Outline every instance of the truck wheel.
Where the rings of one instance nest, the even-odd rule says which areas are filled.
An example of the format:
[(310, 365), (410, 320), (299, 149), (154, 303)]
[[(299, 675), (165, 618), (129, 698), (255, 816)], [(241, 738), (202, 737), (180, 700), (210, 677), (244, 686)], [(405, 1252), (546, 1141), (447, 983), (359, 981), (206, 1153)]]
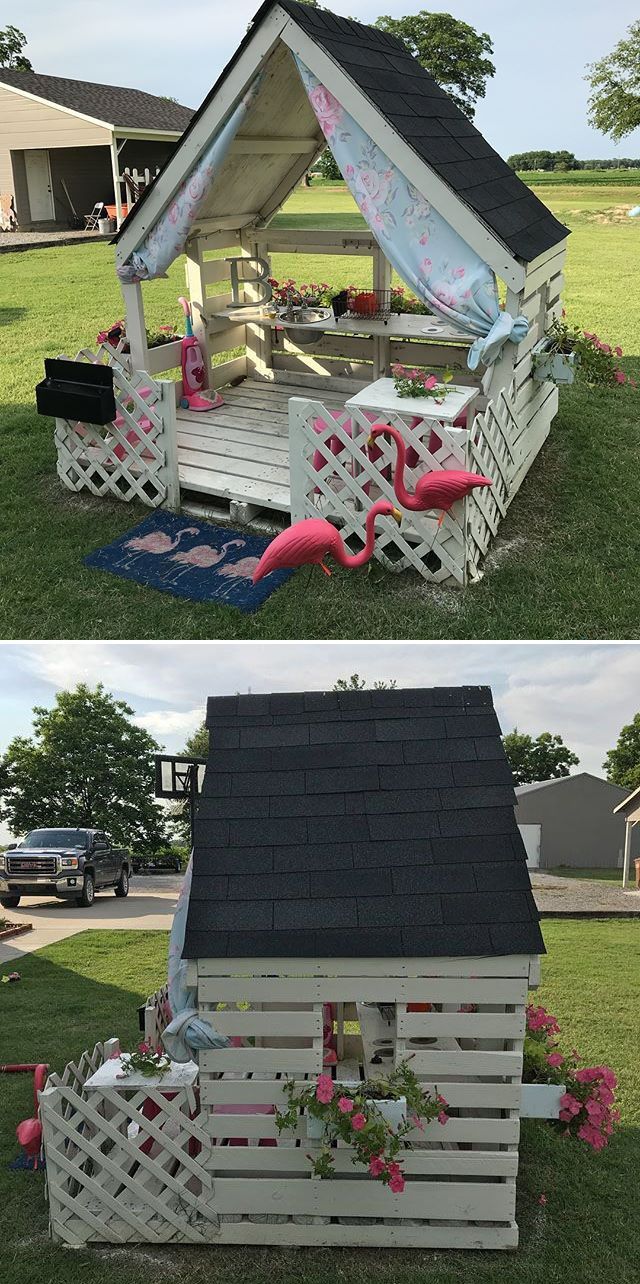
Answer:
[(90, 873), (85, 873), (81, 895), (76, 898), (78, 906), (89, 907), (93, 905), (95, 897), (95, 889), (94, 876)]
[(12, 909), (17, 908), (20, 902), (20, 895), (9, 895), (0, 897), (0, 904), (5, 908)]
[(123, 867), (121, 871), (119, 879), (115, 887), (115, 895), (119, 898), (123, 898), (127, 896), (129, 891), (129, 876), (127, 870)]

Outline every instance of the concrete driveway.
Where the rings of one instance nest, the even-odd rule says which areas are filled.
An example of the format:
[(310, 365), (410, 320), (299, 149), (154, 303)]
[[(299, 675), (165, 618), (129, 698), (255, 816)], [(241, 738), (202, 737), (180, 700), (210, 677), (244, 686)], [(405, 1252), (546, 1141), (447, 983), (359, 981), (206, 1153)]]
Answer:
[(80, 932), (92, 929), (134, 929), (139, 930), (170, 929), (182, 881), (181, 876), (172, 874), (151, 876), (133, 875), (128, 898), (116, 898), (111, 889), (97, 893), (93, 906), (86, 909), (62, 900), (24, 897), (17, 909), (1, 911), (12, 922), (32, 922), (34, 930), (0, 944), (0, 964), (17, 964), (23, 955)]

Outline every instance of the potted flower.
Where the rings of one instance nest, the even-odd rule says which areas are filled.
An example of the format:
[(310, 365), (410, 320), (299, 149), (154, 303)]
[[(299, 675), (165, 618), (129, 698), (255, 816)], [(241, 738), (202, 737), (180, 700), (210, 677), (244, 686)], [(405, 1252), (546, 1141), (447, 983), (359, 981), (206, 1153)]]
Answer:
[(313, 1175), (323, 1179), (333, 1176), (334, 1153), (331, 1147), (334, 1141), (341, 1140), (353, 1149), (353, 1163), (365, 1166), (370, 1176), (389, 1186), (392, 1192), (399, 1193), (404, 1189), (404, 1177), (397, 1156), (409, 1143), (406, 1139), (407, 1134), (435, 1118), (444, 1125), (448, 1120), (446, 1100), (439, 1095), (432, 1097), (425, 1092), (405, 1060), (387, 1076), (362, 1082), (334, 1081), (326, 1074), (319, 1075), (317, 1081), (299, 1085), (289, 1080), (284, 1087), (288, 1102), (286, 1111), (276, 1110), (276, 1124), (279, 1132), (297, 1127), (301, 1110), (305, 1110), (308, 1137), (324, 1143), (320, 1152), (309, 1156)]
[(119, 1077), (127, 1077), (138, 1073), (146, 1078), (161, 1078), (171, 1070), (171, 1061), (159, 1044), (157, 1048), (146, 1042), (141, 1042), (135, 1051), (115, 1055), (120, 1055), (121, 1071)]
[(576, 326), (570, 326), (563, 311), (561, 317), (556, 319), (532, 351), (534, 378), (540, 382), (551, 381), (557, 384), (572, 384), (577, 376), (591, 387), (618, 387), (627, 383), (636, 388), (636, 381), (624, 373), (617, 361), (624, 355), (620, 345), (614, 347), (600, 339), (597, 334), (582, 330)]
[(523, 1081), (521, 1116), (556, 1119), (564, 1137), (575, 1136), (597, 1152), (605, 1147), (620, 1116), (615, 1104), (616, 1075), (610, 1067), (604, 1065), (589, 1067), (580, 1065), (581, 1059), (575, 1049), (568, 1055), (561, 1054), (553, 1036), (559, 1033), (558, 1020), (541, 1007), (527, 1006), (524, 1048)]
[(447, 368), (442, 375), (442, 383), (435, 374), (413, 368), (408, 368), (399, 363), (392, 363), (391, 368), (391, 373), (394, 379), (394, 387), (397, 394), (400, 398), (433, 398), (437, 404), (441, 404), (447, 393), (447, 385), (453, 380), (453, 372)]

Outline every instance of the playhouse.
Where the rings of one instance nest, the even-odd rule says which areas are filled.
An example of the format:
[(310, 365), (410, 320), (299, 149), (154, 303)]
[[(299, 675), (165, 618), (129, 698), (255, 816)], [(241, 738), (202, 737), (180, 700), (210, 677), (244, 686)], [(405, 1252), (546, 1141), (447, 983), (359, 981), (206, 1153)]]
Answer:
[[(536, 372), (535, 357), (550, 323), (560, 313), (567, 232), (396, 38), (367, 26), (291, 0), (268, 0), (258, 11), (242, 43), (189, 125), (172, 157), (125, 220), (116, 236), (116, 262), (125, 300), (129, 353), (102, 350), (96, 357), (113, 365), (117, 400), (125, 423), (107, 433), (60, 417), (56, 427), (59, 477), (67, 487), (240, 520), (294, 521), (321, 513), (338, 523), (357, 547), (371, 494), (390, 496), (394, 453), (388, 441), (373, 460), (365, 447), (372, 420), (399, 427), (412, 454), (412, 482), (427, 470), (454, 468), (485, 474), (494, 484), (457, 504), (436, 532), (434, 513), (407, 513), (401, 529), (388, 520), (376, 543), (376, 556), (391, 570), (413, 567), (426, 578), (462, 584), (475, 577), (500, 522), (543, 443), (557, 409), (558, 388)], [(179, 342), (148, 350), (143, 297), (183, 251), (195, 328), (209, 388), (223, 391), (224, 406), (204, 416), (182, 407), (179, 383), (167, 395), (161, 375), (180, 364)], [(271, 221), (328, 143), (367, 224), (365, 230), (283, 228)], [(299, 255), (347, 255), (364, 268), (359, 295), (329, 308), (277, 310), (269, 294), (273, 255), (285, 256), (291, 278)], [(442, 407), (402, 405), (379, 390), (396, 363), (453, 375), (451, 394)], [(423, 306), (421, 312), (391, 308), (393, 271)], [(140, 415), (145, 416), (145, 437), (135, 431)], [(455, 402), (465, 413), (448, 414)]]
[[(151, 1241), (506, 1249), (517, 1246), (515, 1207), (527, 990), (538, 982), (538, 958), (544, 948), (514, 807), (513, 785), (488, 687), (236, 696), (210, 699), (207, 711), (210, 748), (196, 813), (193, 859), (171, 934), (169, 994), (162, 989), (148, 1004), (145, 1029), (151, 1043), (177, 1029), (186, 1051), (166, 1082), (114, 1075), (111, 1044), (72, 1066), (41, 1095), (52, 1233), (65, 1243)], [(415, 1124), (401, 1157), (407, 1184), (398, 1194), (353, 1164), (353, 1148), (332, 1142), (333, 1180), (314, 1178), (309, 1163), (320, 1147), (302, 1110), (290, 1131), (279, 1130), (275, 1110), (283, 1107), (288, 1080), (303, 1084), (324, 1072), (338, 1085), (363, 1081), (408, 1059), (425, 1090), (447, 1099), (449, 1120)], [(171, 995), (177, 967), (185, 970), (188, 987), (177, 1001)]]

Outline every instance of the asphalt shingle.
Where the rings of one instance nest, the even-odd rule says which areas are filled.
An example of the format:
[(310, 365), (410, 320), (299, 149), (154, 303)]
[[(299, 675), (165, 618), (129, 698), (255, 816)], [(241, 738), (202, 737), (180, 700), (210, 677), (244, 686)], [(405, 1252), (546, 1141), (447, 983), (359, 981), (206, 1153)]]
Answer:
[(488, 688), (456, 688), (281, 694), (213, 699), (206, 714), (212, 737), (205, 782), (196, 815), (193, 889), (189, 905), (185, 955), (252, 957), (450, 955), (542, 952), (543, 948), (522, 841), (515, 820), (512, 782)]

